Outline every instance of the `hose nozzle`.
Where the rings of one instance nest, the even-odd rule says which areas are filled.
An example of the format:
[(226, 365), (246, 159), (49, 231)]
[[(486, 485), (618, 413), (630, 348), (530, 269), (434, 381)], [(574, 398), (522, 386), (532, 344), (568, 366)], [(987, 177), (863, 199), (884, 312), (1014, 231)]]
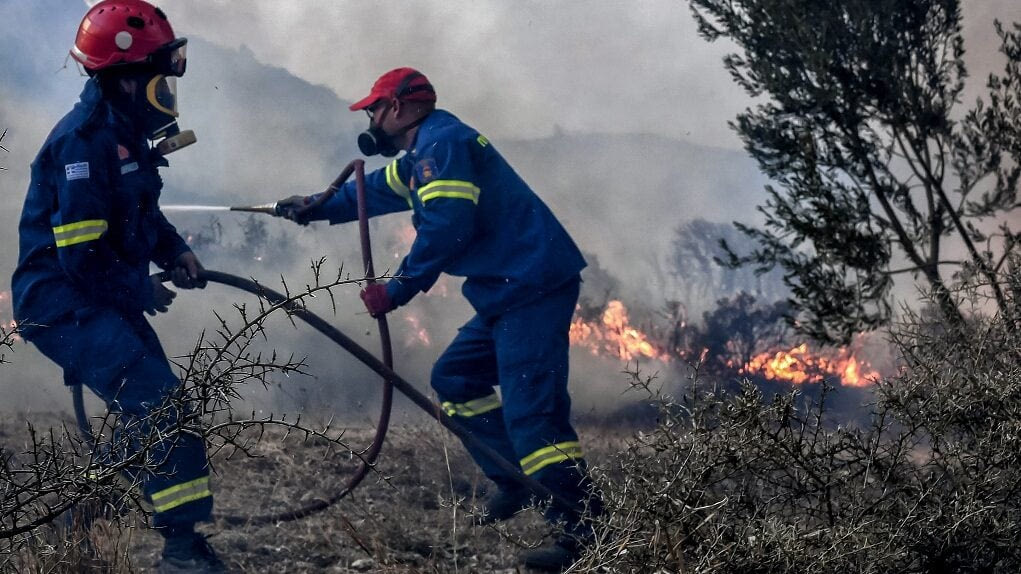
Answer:
[(277, 202), (251, 206), (234, 206), (230, 207), (230, 211), (237, 211), (258, 213), (262, 213), (277, 216), (281, 216), (280, 208)]

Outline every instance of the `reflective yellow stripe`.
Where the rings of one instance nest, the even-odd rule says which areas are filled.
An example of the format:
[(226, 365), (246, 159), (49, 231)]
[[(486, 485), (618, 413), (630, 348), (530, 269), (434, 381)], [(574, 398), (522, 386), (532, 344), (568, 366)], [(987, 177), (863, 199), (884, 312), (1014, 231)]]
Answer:
[[(134, 500), (141, 508), (147, 512), (153, 512), (153, 507), (149, 500), (144, 496), (141, 490), (141, 485), (134, 480), (124, 472), (119, 472), (114, 475), (113, 479), (119, 488), (126, 492), (131, 493)], [(101, 473), (93, 469), (89, 469), (86, 473), (86, 479), (91, 481), (98, 482), (105, 477)]]
[(438, 197), (446, 197), (467, 199), (472, 201), (477, 204), (479, 198), (480, 192), (479, 188), (470, 182), (455, 180), (437, 180), (429, 183), (418, 190), (418, 194), (422, 203)]
[(205, 476), (200, 478), (165, 489), (156, 493), (151, 496), (155, 512), (164, 512), (189, 502), (211, 496), (211, 493), (208, 487), (209, 477)]
[(443, 402), (442, 407), (448, 416), (454, 416), (469, 417), (479, 415), (501, 407), (501, 401), (497, 395), (494, 393), (485, 397), (462, 403)]
[(583, 458), (582, 450), (579, 442), (575, 441), (569, 441), (567, 442), (557, 443), (553, 445), (539, 449), (522, 459), (520, 463), (522, 470), (526, 475), (530, 475), (547, 466), (570, 459), (578, 459)]
[(386, 167), (386, 181), (389, 187), (398, 195), (404, 198), (407, 202), (410, 208), (413, 206), (409, 189), (400, 179), (397, 167), (397, 160), (395, 160)]
[(52, 227), (57, 248), (94, 240), (99, 238), (108, 230), (108, 222), (105, 220), (87, 220), (78, 222)]

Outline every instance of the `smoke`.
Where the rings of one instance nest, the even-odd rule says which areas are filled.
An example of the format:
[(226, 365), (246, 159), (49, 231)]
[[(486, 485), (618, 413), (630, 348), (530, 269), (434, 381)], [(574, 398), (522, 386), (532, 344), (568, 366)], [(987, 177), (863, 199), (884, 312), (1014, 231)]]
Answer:
[[(565, 1), (405, 3), (394, 0), (372, 3), (170, 0), (161, 3), (179, 34), (189, 37), (189, 71), (179, 83), (183, 129), (195, 129), (199, 143), (170, 156), (162, 202), (170, 204), (254, 204), (321, 190), (357, 152), (355, 138), (366, 118), (346, 111), (347, 103), (364, 95), (380, 72), (406, 64), (422, 69), (438, 89), (441, 104), (487, 135), (559, 216), (580, 246), (620, 281), (622, 297), (656, 308), (677, 286), (667, 274), (666, 252), (677, 224), (696, 216), (716, 221), (752, 219), (764, 180), (725, 123), (750, 102), (724, 71), (720, 60), (729, 47), (700, 40), (684, 2), (601, 3)], [(85, 7), (56, 0), (0, 3), (0, 53), (7, 54), (0, 92), (0, 129), (8, 128), (0, 176), (0, 224), (5, 235), (0, 254), (0, 290), (7, 290), (17, 257), (17, 223), (33, 157), (52, 125), (72, 106), (84, 80), (64, 60)], [(266, 240), (259, 253), (245, 242), (246, 214), (217, 214), (223, 232), (218, 245), (198, 249), (205, 265), (279, 286), (280, 276), (297, 288), (312, 280), (308, 262), (323, 256), (355, 277), (361, 274), (356, 226), (297, 225), (264, 217)], [(377, 377), (341, 354), (319, 334), (281, 321), (264, 347), (308, 358), (311, 377), (294, 377), (268, 389), (251, 389), (252, 408), (341, 410), (368, 417), (378, 390)], [(426, 391), (430, 364), (472, 313), (458, 293), (459, 281), (448, 277), (444, 296), (438, 287), (393, 316), (398, 371)], [(186, 355), (201, 332), (213, 333), (218, 325), (212, 310), (230, 318), (238, 293), (212, 285), (205, 292), (182, 292), (170, 312), (153, 320), (170, 355)], [(59, 370), (27, 345), (18, 345), (9, 365), (0, 366), (0, 381), (10, 408), (60, 410), (67, 404)], [(1002, 0), (965, 6), (969, 62), (975, 78), (999, 66), (990, 17), (1014, 20), (1018, 8)], [(573, 391), (581, 408), (596, 408), (616, 395), (622, 365), (596, 361), (574, 352)], [(363, 313), (355, 285), (338, 290), (336, 316), (327, 300), (317, 300), (312, 308), (375, 351), (374, 321)], [(408, 222), (406, 213), (373, 221), (377, 272), (392, 270), (407, 249), (397, 239)], [(210, 214), (174, 213), (167, 215), (183, 233), (198, 233), (210, 225)], [(418, 317), (431, 336), (431, 344), (407, 341), (408, 316)]]
[(731, 83), (720, 62), (726, 48), (701, 41), (684, 3), (663, 1), (632, 3), (573, 0), (552, 3), (535, 0), (510, 3), (497, 0), (412, 3), (391, 0), (369, 3), (340, 3), (323, 0), (294, 3), (263, 0), (245, 3), (244, 9), (231, 1), (179, 0), (164, 6), (178, 29), (228, 47), (248, 46), (260, 61), (282, 67), (308, 81), (328, 87), (344, 100), (353, 101), (363, 96), (382, 71), (408, 64), (424, 72), (437, 88), (442, 106), (451, 108), (494, 138), (551, 136), (555, 126), (580, 132), (659, 133), (712, 145), (739, 146), (737, 139), (725, 125), (746, 99)]

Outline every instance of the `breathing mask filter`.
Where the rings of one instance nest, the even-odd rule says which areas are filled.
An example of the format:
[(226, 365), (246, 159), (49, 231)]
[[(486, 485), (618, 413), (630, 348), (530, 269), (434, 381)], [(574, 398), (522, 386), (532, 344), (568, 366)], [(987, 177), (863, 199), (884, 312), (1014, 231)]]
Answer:
[(358, 136), (357, 142), (359, 149), (363, 155), (368, 156), (380, 155), (387, 158), (396, 156), (399, 152), (391, 136), (387, 135), (383, 129), (378, 125), (370, 124), (369, 128)]

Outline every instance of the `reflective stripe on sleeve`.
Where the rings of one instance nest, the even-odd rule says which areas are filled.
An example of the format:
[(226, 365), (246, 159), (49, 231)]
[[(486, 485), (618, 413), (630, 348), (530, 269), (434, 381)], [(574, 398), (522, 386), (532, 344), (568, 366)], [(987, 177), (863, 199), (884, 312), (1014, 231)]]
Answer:
[(480, 193), (480, 189), (470, 182), (457, 180), (435, 180), (421, 187), (418, 191), (419, 198), (423, 204), (428, 201), (440, 197), (444, 197), (468, 199), (477, 205)]
[(78, 222), (52, 227), (57, 248), (99, 239), (108, 229), (108, 222), (105, 220), (87, 220)]
[(542, 448), (521, 459), (520, 463), (522, 470), (526, 475), (530, 475), (549, 465), (564, 461), (570, 459), (582, 459), (583, 455), (579, 441), (567, 441)]
[(453, 416), (470, 417), (482, 414), (496, 409), (502, 407), (500, 398), (494, 393), (485, 397), (461, 403), (443, 402), (442, 407), (448, 416)]
[(387, 185), (398, 195), (405, 199), (410, 207), (413, 207), (409, 189), (400, 179), (397, 167), (397, 160), (393, 160), (387, 167), (385, 172)]
[(173, 486), (155, 493), (151, 496), (155, 512), (164, 512), (192, 501), (211, 496), (212, 494), (209, 488), (209, 477), (205, 476), (194, 480)]

